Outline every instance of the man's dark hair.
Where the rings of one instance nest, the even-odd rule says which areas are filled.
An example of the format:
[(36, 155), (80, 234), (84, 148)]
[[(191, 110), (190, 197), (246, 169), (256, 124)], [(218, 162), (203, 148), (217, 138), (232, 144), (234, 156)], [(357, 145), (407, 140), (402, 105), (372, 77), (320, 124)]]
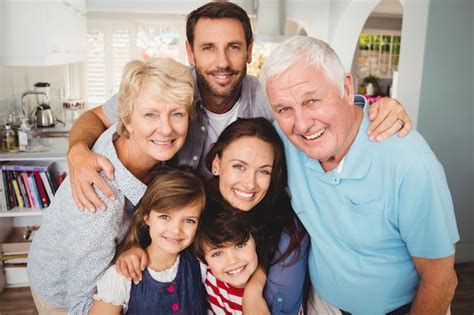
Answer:
[(251, 235), (256, 240), (255, 229), (252, 224), (252, 218), (248, 213), (232, 207), (228, 202), (221, 198), (214, 196), (209, 201), (200, 219), (200, 225), (194, 241), (194, 250), (195, 254), (202, 262), (206, 263), (205, 256), (205, 246), (212, 249), (247, 243)]
[(227, 18), (239, 20), (244, 30), (247, 47), (249, 46), (253, 39), (253, 35), (250, 20), (245, 10), (233, 3), (229, 2), (210, 2), (200, 7), (188, 14), (186, 25), (186, 32), (187, 40), (193, 48), (195, 26), (200, 18), (219, 19)]

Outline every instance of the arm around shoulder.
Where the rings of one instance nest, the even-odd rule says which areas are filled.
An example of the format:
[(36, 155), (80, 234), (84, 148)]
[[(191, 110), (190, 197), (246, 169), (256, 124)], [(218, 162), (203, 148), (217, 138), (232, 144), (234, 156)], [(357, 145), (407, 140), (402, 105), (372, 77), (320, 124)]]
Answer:
[(81, 209), (88, 209), (93, 212), (97, 208), (105, 210), (105, 205), (99, 198), (93, 189), (92, 184), (99, 188), (108, 198), (113, 198), (114, 194), (110, 188), (98, 174), (103, 169), (108, 179), (113, 179), (113, 175), (114, 169), (111, 163), (104, 157), (94, 153), (90, 149), (100, 135), (111, 124), (101, 108), (99, 107), (88, 111), (81, 116), (72, 127), (69, 139), (69, 151), (67, 157), (70, 178), (73, 197), (77, 205)]

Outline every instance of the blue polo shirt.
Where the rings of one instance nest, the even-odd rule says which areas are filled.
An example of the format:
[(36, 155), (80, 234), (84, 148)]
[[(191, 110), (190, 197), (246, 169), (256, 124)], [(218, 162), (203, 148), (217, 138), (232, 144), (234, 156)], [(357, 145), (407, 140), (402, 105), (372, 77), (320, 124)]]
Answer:
[(342, 169), (325, 172), (317, 160), (312, 160), (292, 145), (275, 124), (284, 142), (289, 176), (289, 186), (295, 211), (311, 237), (311, 245), (308, 265), (313, 286), (324, 300), (331, 304), (354, 314), (381, 314), (389, 312), (412, 301), (416, 293), (419, 278), (411, 257), (438, 258), (450, 256), (454, 253), (454, 245), (459, 239), (451, 198), (443, 168), (421, 135), (415, 130), (403, 138), (393, 136), (381, 143), (369, 141), (367, 134), (368, 123), (367, 104), (364, 108), (364, 117), (355, 140), (345, 157)]

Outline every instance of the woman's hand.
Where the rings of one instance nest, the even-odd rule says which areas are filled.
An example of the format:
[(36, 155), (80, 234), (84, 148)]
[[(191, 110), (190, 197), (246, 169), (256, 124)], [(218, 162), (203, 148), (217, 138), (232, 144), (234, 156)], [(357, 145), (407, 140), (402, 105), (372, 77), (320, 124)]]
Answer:
[(249, 280), (245, 287), (244, 294), (242, 300), (243, 314), (250, 315), (269, 315), (270, 313), (269, 309), (263, 296), (263, 291), (265, 284), (266, 280), (266, 276), (262, 268), (258, 267)]
[(103, 192), (105, 196), (112, 200), (115, 198), (112, 190), (100, 176), (99, 172), (103, 170), (106, 175), (109, 179), (114, 179), (114, 168), (108, 159), (91, 151), (85, 143), (79, 142), (70, 148), (67, 157), (69, 172), (69, 177), (71, 184), (72, 194), (75, 202), (79, 209), (93, 212), (97, 209), (105, 210), (106, 206), (100, 199), (94, 190), (93, 185)]
[(142, 272), (148, 264), (148, 259), (146, 251), (140, 247), (134, 246), (121, 254), (117, 259), (115, 263), (117, 271), (127, 278), (132, 279), (135, 284), (138, 284), (142, 279)]
[(370, 106), (368, 110), (370, 120), (372, 121), (368, 129), (369, 138), (373, 141), (382, 141), (398, 132), (398, 135), (402, 137), (406, 136), (412, 128), (412, 121), (402, 105), (395, 99), (386, 97), (379, 100)]

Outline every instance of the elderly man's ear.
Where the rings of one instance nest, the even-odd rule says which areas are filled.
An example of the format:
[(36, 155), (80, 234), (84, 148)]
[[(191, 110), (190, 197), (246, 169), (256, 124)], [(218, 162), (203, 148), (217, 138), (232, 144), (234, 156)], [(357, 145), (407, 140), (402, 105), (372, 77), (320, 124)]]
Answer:
[(353, 79), (351, 74), (347, 73), (344, 76), (344, 97), (346, 100), (348, 102), (352, 104), (354, 100), (354, 94)]

